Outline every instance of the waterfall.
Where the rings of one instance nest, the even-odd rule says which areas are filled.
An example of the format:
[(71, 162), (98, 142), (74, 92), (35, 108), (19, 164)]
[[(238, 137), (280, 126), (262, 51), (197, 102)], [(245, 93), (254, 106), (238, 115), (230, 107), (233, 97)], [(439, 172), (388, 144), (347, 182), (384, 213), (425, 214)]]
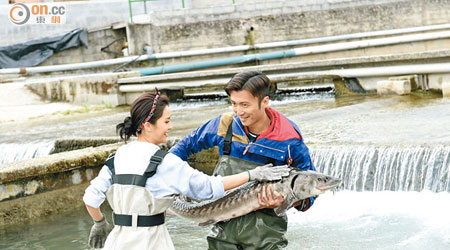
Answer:
[(450, 146), (443, 145), (433, 146), (404, 146), (400, 145), (396, 146), (315, 146), (311, 147), (311, 158), (318, 171), (334, 176), (339, 176), (343, 181), (344, 189), (356, 191), (381, 191), (385, 190), (396, 191), (418, 191), (427, 190), (435, 192), (450, 191)]
[(48, 155), (54, 146), (55, 141), (38, 141), (40, 142), (18, 143), (4, 143), (0, 144), (0, 168), (1, 170), (1, 165), (12, 162), (15, 162), (23, 160), (35, 158), (41, 156)]

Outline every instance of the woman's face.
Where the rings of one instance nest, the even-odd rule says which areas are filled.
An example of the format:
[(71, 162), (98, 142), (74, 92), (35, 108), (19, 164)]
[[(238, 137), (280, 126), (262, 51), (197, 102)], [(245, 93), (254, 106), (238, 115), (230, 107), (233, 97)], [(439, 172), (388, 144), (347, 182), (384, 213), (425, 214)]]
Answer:
[(162, 116), (157, 120), (155, 124), (150, 124), (151, 130), (149, 135), (151, 138), (151, 142), (157, 145), (161, 143), (163, 143), (167, 142), (168, 138), (169, 131), (171, 130), (172, 126), (170, 115), (170, 111), (169, 106), (166, 106), (163, 111)]

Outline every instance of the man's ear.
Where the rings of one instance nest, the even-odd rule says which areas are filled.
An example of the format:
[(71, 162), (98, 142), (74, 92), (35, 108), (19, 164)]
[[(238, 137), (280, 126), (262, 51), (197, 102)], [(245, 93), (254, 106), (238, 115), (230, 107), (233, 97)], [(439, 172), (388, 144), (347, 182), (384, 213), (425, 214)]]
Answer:
[(267, 107), (269, 103), (270, 99), (269, 101), (269, 96), (265, 96), (262, 100), (262, 105), (263, 103), (264, 107)]

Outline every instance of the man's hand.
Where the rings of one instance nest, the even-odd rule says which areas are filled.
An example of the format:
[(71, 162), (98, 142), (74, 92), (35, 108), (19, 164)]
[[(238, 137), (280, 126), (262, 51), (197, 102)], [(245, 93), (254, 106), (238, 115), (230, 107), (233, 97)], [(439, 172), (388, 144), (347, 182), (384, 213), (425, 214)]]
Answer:
[(280, 206), (284, 201), (284, 196), (279, 193), (275, 191), (273, 193), (270, 185), (269, 187), (263, 186), (262, 192), (258, 194), (258, 199), (260, 206), (259, 210), (260, 209), (265, 208), (275, 208)]

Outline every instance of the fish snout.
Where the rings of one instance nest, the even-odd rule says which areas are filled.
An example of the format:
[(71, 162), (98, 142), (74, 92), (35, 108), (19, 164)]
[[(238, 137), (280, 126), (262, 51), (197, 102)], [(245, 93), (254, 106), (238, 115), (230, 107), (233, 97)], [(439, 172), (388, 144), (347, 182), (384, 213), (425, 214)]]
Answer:
[(316, 188), (321, 191), (324, 192), (328, 190), (332, 189), (339, 186), (340, 185), (342, 181), (340, 179), (332, 177), (326, 176), (321, 177), (317, 178), (318, 184)]

